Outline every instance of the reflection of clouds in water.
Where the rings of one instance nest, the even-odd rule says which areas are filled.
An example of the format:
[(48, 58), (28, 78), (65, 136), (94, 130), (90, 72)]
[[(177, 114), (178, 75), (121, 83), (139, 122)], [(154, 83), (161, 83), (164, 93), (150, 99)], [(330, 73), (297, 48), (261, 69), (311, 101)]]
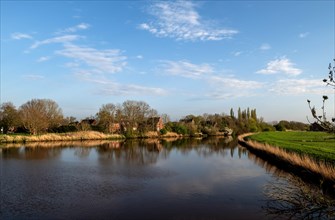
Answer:
[(167, 187), (167, 191), (175, 195), (184, 194), (193, 195), (200, 193), (208, 195), (215, 194), (218, 190), (225, 191), (234, 188), (236, 183), (251, 180), (257, 178), (264, 178), (262, 170), (250, 161), (246, 159), (239, 159), (237, 155), (233, 158), (227, 156), (231, 149), (225, 149), (225, 153), (221, 154), (212, 155), (209, 161), (206, 159), (194, 149), (185, 157), (178, 157), (178, 150), (172, 152), (173, 155), (171, 161), (159, 161), (158, 166), (167, 169), (176, 169), (178, 173), (182, 173), (184, 175), (179, 175), (172, 181), (171, 181)]
[[(5, 217), (20, 210), (23, 214), (33, 214), (39, 218), (45, 217), (66, 218), (71, 213), (73, 217), (96, 218), (102, 217), (116, 218), (123, 216), (128, 219), (134, 219), (139, 216), (160, 217), (167, 219), (218, 219), (256, 219), (269, 218), (264, 213), (270, 213), (273, 204), (277, 208), (281, 203), (266, 203), (270, 201), (280, 202), (280, 197), (274, 199), (263, 194), (264, 186), (269, 180), (273, 182), (268, 189), (271, 196), (286, 195), (277, 190), (275, 184), (281, 181), (284, 191), (290, 187), (296, 190), (288, 191), (293, 195), (306, 185), (298, 188), (292, 183), (284, 178), (287, 174), (250, 153), (246, 149), (230, 143), (225, 143), (223, 139), (183, 139), (170, 142), (159, 140), (138, 140), (115, 142), (87, 142), (71, 143), (67, 146), (55, 145), (50, 147), (20, 148), (1, 148), (1, 158), (5, 168), (3, 172), (3, 191)], [(83, 210), (92, 213), (89, 217), (82, 214)], [(55, 207), (60, 207), (64, 212), (56, 212)], [(34, 158), (45, 160), (29, 161)], [(73, 198), (81, 198), (75, 202)]]

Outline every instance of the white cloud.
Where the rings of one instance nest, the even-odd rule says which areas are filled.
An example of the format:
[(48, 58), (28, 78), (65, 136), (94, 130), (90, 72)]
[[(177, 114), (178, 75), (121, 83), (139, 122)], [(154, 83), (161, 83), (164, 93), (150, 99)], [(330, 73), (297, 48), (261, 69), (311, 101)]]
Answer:
[(280, 59), (273, 60), (267, 63), (267, 67), (258, 71), (257, 72), (257, 73), (264, 74), (272, 74), (283, 73), (289, 75), (296, 76), (302, 73), (302, 70), (294, 67), (295, 64), (285, 57), (281, 57), (283, 58), (278, 58)]
[(173, 38), (179, 40), (192, 40), (190, 41), (199, 40), (205, 41), (214, 40), (221, 40), (226, 38), (230, 38), (234, 35), (238, 33), (238, 31), (233, 29), (218, 28), (218, 27), (212, 25), (213, 22), (209, 21), (204, 21), (195, 9), (196, 5), (189, 1), (161, 1), (153, 4), (150, 9), (150, 14), (156, 17), (151, 21), (147, 23), (143, 23), (139, 25), (140, 29), (146, 30), (158, 37), (168, 37)]
[(80, 36), (78, 35), (65, 35), (63, 36), (51, 38), (41, 41), (37, 41), (32, 45), (31, 45), (30, 49), (35, 49), (39, 47), (40, 46), (53, 43), (66, 43), (77, 40), (83, 37)]
[(76, 73), (77, 77), (78, 77), (82, 80), (84, 80), (95, 84), (98, 85), (97, 89), (97, 93), (104, 95), (120, 96), (120, 95), (124, 96), (128, 96), (153, 95), (157, 95), (161, 96), (167, 94), (167, 91), (161, 88), (155, 87), (148, 87), (140, 85), (132, 84), (122, 84), (108, 80), (104, 78), (100, 79), (94, 78), (91, 77), (95, 75), (94, 71), (90, 72), (89, 70), (83, 70)]
[(209, 79), (210, 82), (221, 86), (226, 88), (245, 89), (256, 89), (261, 88), (263, 87), (263, 83), (255, 81), (240, 80), (233, 77), (227, 77), (215, 76), (211, 76)]
[(39, 58), (38, 57), (37, 62), (44, 62), (50, 59), (50, 57), (48, 56), (43, 56)]
[(208, 81), (211, 85), (212, 91), (206, 95), (208, 98), (215, 99), (225, 99), (241, 97), (248, 97), (256, 95), (256, 94), (255, 90), (260, 89), (264, 87), (264, 83), (259, 82), (255, 81), (241, 80), (231, 76), (226, 77), (218, 76), (211, 76), (208, 80)]
[(269, 90), (271, 92), (272, 92), (283, 95), (292, 95), (311, 94), (317, 94), (322, 95), (326, 93), (327, 93), (327, 89), (330, 89), (324, 87), (321, 80), (317, 79), (281, 79), (283, 80), (279, 80), (273, 84)]
[(17, 32), (16, 33), (12, 33), (11, 36), (11, 38), (16, 40), (27, 39), (32, 39), (32, 36), (31, 35)]
[(259, 48), (259, 49), (264, 51), (265, 50), (270, 50), (271, 48), (270, 44), (266, 43), (263, 43)]
[(23, 75), (24, 78), (30, 80), (41, 80), (45, 78), (44, 76), (36, 74), (30, 74), (26, 75)]
[(136, 58), (138, 59), (142, 59), (145, 58), (141, 55), (137, 55)]
[(66, 44), (62, 50), (56, 51), (56, 55), (57, 54), (70, 58), (74, 58), (73, 59), (78, 62), (75, 63), (81, 62), (102, 72), (103, 73), (114, 73), (119, 72), (123, 70), (127, 63), (125, 61), (128, 57), (121, 55), (121, 51), (116, 49), (99, 50), (94, 48), (79, 46), (71, 44)]
[(311, 33), (307, 32), (303, 32), (305, 33), (300, 33), (299, 36), (299, 38), (305, 38)]
[(76, 68), (80, 67), (80, 64), (77, 62), (69, 62), (67, 63), (63, 66), (70, 68)]
[(107, 95), (125, 95), (127, 96), (132, 95), (130, 96), (139, 95), (158, 95), (160, 96), (165, 95), (168, 93), (164, 89), (155, 87), (147, 87), (139, 85), (132, 84), (124, 85), (116, 83), (113, 85), (109, 84), (103, 88), (100, 89), (101, 93)]
[(73, 33), (81, 30), (85, 30), (91, 27), (90, 26), (90, 25), (86, 23), (81, 23), (75, 26), (64, 29), (57, 32), (55, 33), (58, 34), (69, 33)]
[(187, 78), (198, 79), (210, 74), (213, 73), (213, 68), (208, 64), (199, 64), (199, 65), (191, 63), (187, 61), (163, 61), (163, 64), (164, 72), (170, 75), (172, 75), (179, 76)]
[(194, 64), (187, 61), (163, 61), (163, 68), (162, 72), (170, 75), (193, 79), (196, 80), (201, 80), (203, 83), (203, 89), (207, 88), (209, 90), (205, 96), (206, 99), (223, 99), (235, 97), (245, 97), (250, 96), (255, 94), (255, 90), (259, 89), (264, 88), (264, 83), (259, 82), (255, 81), (241, 80), (231, 75), (227, 76), (223, 76), (219, 75), (215, 69), (209, 64)]
[(239, 56), (244, 52), (240, 51), (235, 52), (231, 53), (235, 56)]

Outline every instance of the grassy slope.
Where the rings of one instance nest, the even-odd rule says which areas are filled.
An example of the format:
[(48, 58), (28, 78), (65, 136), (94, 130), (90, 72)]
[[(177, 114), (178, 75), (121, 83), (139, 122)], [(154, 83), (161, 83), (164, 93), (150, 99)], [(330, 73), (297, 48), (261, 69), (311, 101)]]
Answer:
[(284, 149), (302, 154), (306, 154), (316, 159), (325, 161), (335, 163), (335, 135), (327, 133), (321, 132), (264, 132), (250, 136), (250, 139), (263, 143), (267, 143), (271, 145), (280, 147)]

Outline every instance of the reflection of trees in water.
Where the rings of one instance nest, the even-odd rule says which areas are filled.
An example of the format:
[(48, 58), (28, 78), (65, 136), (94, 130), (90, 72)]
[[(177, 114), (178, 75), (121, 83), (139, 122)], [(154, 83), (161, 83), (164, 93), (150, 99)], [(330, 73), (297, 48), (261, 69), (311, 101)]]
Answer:
[(115, 147), (115, 145), (108, 144), (104, 144), (97, 147), (97, 151), (99, 155), (99, 160), (102, 161), (110, 160), (110, 161), (129, 164), (140, 165), (146, 165), (156, 163), (160, 152), (159, 147), (156, 143), (149, 143), (143, 144), (141, 140), (127, 140), (127, 141), (119, 143), (119, 146)]
[(200, 156), (208, 157), (209, 156), (215, 154), (219, 154), (223, 156), (227, 155), (226, 151), (229, 147), (233, 153), (237, 145), (237, 141), (231, 138), (221, 137), (211, 137), (209, 138), (189, 138), (177, 139), (170, 141), (164, 140), (163, 138), (162, 143), (165, 149), (166, 149), (171, 152), (172, 149), (176, 149), (184, 155), (188, 155), (191, 151), (195, 151)]
[[(21, 143), (12, 143), (6, 144), (2, 147), (5, 148), (18, 148), (22, 147), (35, 148), (63, 148), (82, 147), (94, 147), (102, 144), (112, 142), (107, 140), (91, 140), (89, 141), (60, 141), (40, 142), (28, 142), (23, 144)], [(119, 142), (117, 141), (112, 141), (113, 142)]]
[(268, 183), (265, 187), (265, 194), (267, 197), (266, 205), (264, 208), (267, 213), (273, 217), (295, 219), (335, 219), (335, 199), (322, 193), (319, 187), (312, 185), (307, 184), (299, 178), (292, 175), (287, 175), (284, 177), (278, 178), (277, 181), (273, 181)]
[[(89, 157), (92, 147), (96, 148), (100, 159), (102, 158), (107, 159), (122, 160), (126, 163), (132, 163), (140, 165), (156, 163), (159, 158), (166, 159), (172, 150), (177, 150), (183, 154), (186, 155), (193, 151), (194, 151), (200, 156), (207, 157), (216, 154), (227, 156), (227, 148), (230, 149), (230, 155), (233, 156), (237, 145), (236, 141), (228, 138), (218, 137), (210, 138), (188, 138), (167, 140), (163, 139), (137, 139), (122, 141), (86, 141), (82, 142), (78, 141), (64, 142), (48, 142), (28, 143), (23, 145), (17, 144), (8, 145), (8, 146), (2, 149), (2, 158), (36, 159), (46, 159), (60, 156), (61, 152), (64, 148), (74, 148), (74, 155), (80, 158), (85, 158)], [(241, 150), (239, 147), (238, 154), (241, 155)]]
[[(170, 140), (162, 139), (140, 139), (128, 140), (124, 142), (120, 142), (117, 146), (115, 144), (107, 143), (98, 146), (97, 150), (100, 159), (108, 160), (121, 161), (124, 163), (142, 165), (156, 163), (159, 158), (164, 159), (168, 158), (172, 150), (178, 150), (181, 154), (186, 155), (193, 151), (195, 151), (199, 156), (206, 157), (216, 154), (227, 156), (227, 148), (230, 148), (233, 153), (237, 145), (237, 144), (234, 140), (223, 138), (209, 138), (205, 139), (193, 138), (185, 138), (183, 139), (174, 139)], [(239, 153), (242, 148), (239, 149)]]
[(264, 186), (264, 193), (267, 197), (266, 201), (266, 206), (263, 207), (267, 214), (274, 218), (287, 219), (335, 219), (335, 197), (328, 195), (322, 191), (321, 187), (314, 184), (307, 183), (300, 178), (292, 174), (286, 172), (249, 152), (248, 154), (248, 158), (265, 169), (268, 173), (272, 173), (276, 177), (275, 180), (270, 182)]
[(18, 147), (14, 148), (2, 148), (2, 158), (7, 159), (14, 159), (31, 160), (50, 159), (59, 157), (61, 154), (62, 149), (60, 148), (50, 148), (30, 147), (24, 147), (16, 148)]
[(91, 150), (91, 148), (83, 147), (76, 147), (74, 153), (74, 154), (80, 158), (88, 158), (90, 154)]

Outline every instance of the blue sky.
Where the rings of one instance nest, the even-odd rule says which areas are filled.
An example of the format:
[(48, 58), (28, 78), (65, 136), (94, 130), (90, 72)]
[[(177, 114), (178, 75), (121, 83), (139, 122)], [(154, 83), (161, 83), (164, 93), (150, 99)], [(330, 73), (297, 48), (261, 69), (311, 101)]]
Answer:
[[(327, 77), (329, 64), (335, 56), (334, 35), (335, 6), (334, 1), (68, 1), (1, 1), (1, 102), (12, 101), (17, 107), (33, 98), (47, 98), (56, 101), (63, 110), (64, 116), (74, 116), (78, 119), (96, 114), (103, 103), (121, 103), (126, 100), (137, 100), (146, 102), (161, 114), (165, 113), (176, 119), (191, 114), (200, 115), (204, 113), (229, 113), (230, 108), (256, 108), (258, 115), (269, 121), (285, 119), (306, 122), (306, 116), (310, 116), (306, 100), (310, 99), (317, 108), (321, 106), (321, 96), (327, 94), (332, 99), (333, 90), (322, 83), (322, 79)], [(327, 107), (330, 117), (335, 110), (331, 100)]]

